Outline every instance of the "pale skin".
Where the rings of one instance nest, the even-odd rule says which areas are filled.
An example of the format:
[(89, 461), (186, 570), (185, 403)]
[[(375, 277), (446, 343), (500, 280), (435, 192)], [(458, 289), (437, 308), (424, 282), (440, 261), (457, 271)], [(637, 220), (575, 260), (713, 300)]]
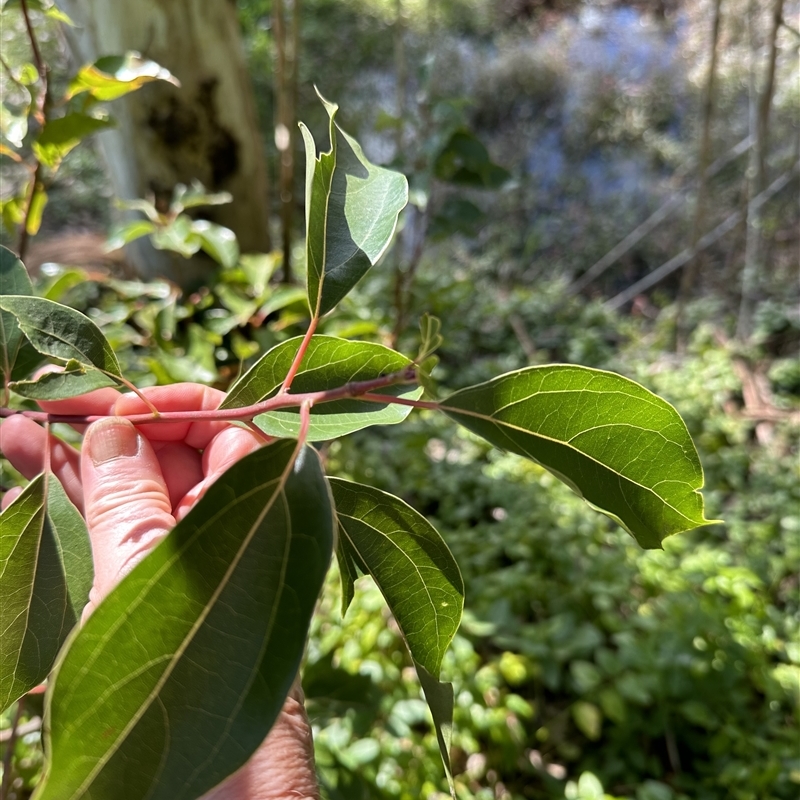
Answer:
[[(175, 422), (134, 426), (122, 417), (149, 411), (141, 398), (106, 388), (69, 400), (41, 402), (42, 409), (48, 413), (109, 416), (87, 428), (80, 453), (56, 437), (50, 436), (50, 465), (73, 502), (86, 518), (92, 545), (96, 576), (84, 617), (84, 621), (108, 592), (182, 519), (211, 483), (232, 464), (265, 443), (256, 433), (222, 422)], [(297, 681), (272, 731), (247, 764), (225, 782), (203, 796), (202, 800), (320, 800), (314, 768), (312, 735), (303, 703), (302, 691)], [(0, 450), (14, 467), (29, 479), (43, 470), (47, 434), (42, 426), (19, 415), (4, 420), (0, 426)], [(142, 390), (159, 411), (202, 411), (217, 408), (225, 393), (197, 384), (185, 383)], [(21, 490), (12, 488), (1, 501), (4, 509)]]

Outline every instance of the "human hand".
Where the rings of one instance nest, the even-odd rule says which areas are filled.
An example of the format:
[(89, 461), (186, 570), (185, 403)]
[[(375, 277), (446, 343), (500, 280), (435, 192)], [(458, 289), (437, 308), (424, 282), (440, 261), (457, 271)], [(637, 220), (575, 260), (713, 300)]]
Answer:
[[(85, 515), (92, 546), (95, 576), (84, 620), (112, 588), (180, 521), (214, 481), (235, 462), (263, 444), (256, 433), (224, 422), (185, 422), (144, 424), (134, 427), (124, 416), (145, 413), (149, 410), (139, 397), (107, 388), (68, 400), (41, 402), (42, 409), (50, 413), (108, 416), (87, 428), (80, 453), (56, 437), (50, 436), (50, 464), (74, 504)], [(319, 797), (313, 765), (313, 745), (301, 690), (297, 681), (269, 735), (247, 764), (225, 782), (204, 796), (204, 800), (315, 800)], [(0, 449), (12, 465), (29, 479), (43, 470), (47, 434), (40, 425), (19, 415), (4, 420), (0, 426)], [(225, 394), (202, 385), (185, 383), (142, 390), (159, 411), (197, 411), (217, 409)], [(12, 489), (1, 501), (4, 509), (20, 491)]]

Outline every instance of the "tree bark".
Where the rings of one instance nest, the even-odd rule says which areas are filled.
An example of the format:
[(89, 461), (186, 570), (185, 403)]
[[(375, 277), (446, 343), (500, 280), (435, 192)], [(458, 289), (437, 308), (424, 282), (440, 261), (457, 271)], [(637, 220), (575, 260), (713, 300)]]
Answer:
[[(270, 250), (268, 223), (268, 182), (262, 142), (258, 130), (255, 106), (243, 56), (235, 3), (225, 0), (62, 0), (63, 5), (78, 27), (66, 31), (74, 53), (81, 62), (90, 62), (99, 57), (134, 50), (165, 67), (181, 82), (180, 88), (161, 82), (150, 83), (131, 95), (114, 102), (111, 110), (119, 126), (98, 136), (116, 194), (123, 199), (153, 196), (158, 208), (167, 208), (175, 185), (198, 180), (210, 191), (229, 191), (233, 196), (232, 204), (203, 208), (202, 216), (235, 231), (243, 252)], [(127, 255), (143, 276), (165, 275), (186, 285), (197, 281), (208, 268), (198, 259), (186, 260), (173, 254), (154, 250), (147, 240), (138, 240), (139, 245)]]

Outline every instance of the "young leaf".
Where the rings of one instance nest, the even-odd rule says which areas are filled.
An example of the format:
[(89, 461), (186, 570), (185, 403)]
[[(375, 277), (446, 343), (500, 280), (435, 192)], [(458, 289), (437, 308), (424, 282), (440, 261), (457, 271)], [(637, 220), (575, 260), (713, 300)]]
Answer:
[(153, 233), (156, 229), (156, 224), (149, 220), (143, 220), (140, 219), (126, 222), (112, 228), (108, 239), (105, 245), (106, 253), (119, 249), (130, 242), (149, 234)]
[(702, 495), (703, 475), (698, 454), (682, 419), (671, 405), (631, 380), (609, 372), (569, 365), (551, 365), (523, 369), (457, 392), (441, 402), (441, 409), (449, 416), (499, 448), (530, 458), (552, 472), (591, 504), (623, 526), (644, 548), (660, 548), (664, 537), (705, 524)]
[(197, 220), (192, 223), (192, 230), (199, 238), (202, 249), (218, 263), (224, 267), (230, 269), (236, 266), (239, 256), (239, 246), (234, 232), (227, 228), (204, 220)]
[(12, 313), (17, 319), (22, 330), (36, 350), (45, 355), (65, 361), (74, 360), (88, 367), (92, 367), (112, 375), (121, 376), (120, 367), (112, 348), (100, 330), (88, 317), (69, 307), (39, 297), (11, 296), (1, 296), (0, 307)]
[(151, 60), (145, 59), (137, 52), (131, 51), (122, 56), (104, 56), (92, 64), (83, 66), (70, 83), (65, 98), (69, 99), (82, 92), (89, 92), (96, 101), (110, 101), (136, 90), (146, 83), (156, 80), (163, 80), (178, 86), (178, 81), (169, 71)]
[(66, 366), (63, 372), (45, 373), (35, 380), (22, 380), (9, 383), (9, 388), (21, 396), (37, 400), (54, 400), (75, 397), (100, 388), (117, 385), (116, 382), (103, 373), (93, 369), (88, 369), (73, 359)]
[[(33, 292), (31, 281), (23, 264), (8, 248), (0, 246), (0, 296), (10, 294), (31, 296)], [(0, 310), (0, 367), (5, 378), (4, 383), (10, 378), (20, 349), (24, 342), (24, 338), (15, 316), (8, 311)]]
[(120, 800), (192, 800), (219, 783), (244, 763), (264, 739), (281, 708), (296, 675), (304, 648), (309, 622), (330, 561), (334, 532), (329, 490), (316, 452), (285, 440), (250, 454), (226, 472), (155, 550), (136, 566), (98, 607), (62, 655), (46, 700), (46, 750), (50, 759), (36, 796), (40, 800), (114, 797)]
[(454, 558), (441, 536), (422, 515), (398, 498), (372, 487), (332, 477), (330, 481), (339, 525), (340, 540), (355, 562), (373, 577), (385, 598), (403, 634), (413, 658), (433, 675), (438, 676), (444, 654), (460, 624), (464, 597), (463, 580)]
[[(293, 393), (311, 392), (337, 388), (351, 382), (369, 380), (402, 370), (412, 364), (406, 357), (379, 344), (352, 341), (326, 336), (313, 336), (292, 386)], [(372, 425), (399, 423), (408, 416), (411, 407), (379, 404), (351, 398), (313, 406), (308, 441), (320, 441), (338, 437)], [(254, 404), (277, 394), (303, 338), (297, 337), (280, 344), (269, 351), (244, 375), (232, 386), (220, 409), (238, 408)], [(299, 415), (295, 409), (261, 414), (253, 421), (272, 437), (296, 436), (299, 429)], [(417, 399), (422, 390), (412, 385), (394, 385), (381, 390), (386, 395)]]
[(62, 117), (48, 120), (41, 132), (32, 145), (34, 153), (40, 162), (51, 169), (57, 169), (64, 157), (85, 138), (98, 131), (111, 127), (115, 124), (109, 119), (96, 118), (85, 114), (75, 112)]
[(5, 708), (46, 678), (68, 633), (76, 624), (87, 601), (92, 579), (91, 552), (85, 525), (80, 515), (67, 498), (57, 480), (40, 475), (31, 482), (0, 516), (0, 671), (0, 707)]
[(306, 203), (308, 290), (309, 305), (314, 316), (321, 316), (332, 309), (379, 259), (391, 241), (399, 214), (408, 201), (408, 186), (404, 175), (370, 164), (357, 141), (340, 129), (334, 120), (338, 107), (320, 96), (329, 117), (330, 150), (316, 158), (316, 147), (310, 131), (301, 123), (301, 129), (306, 149)]

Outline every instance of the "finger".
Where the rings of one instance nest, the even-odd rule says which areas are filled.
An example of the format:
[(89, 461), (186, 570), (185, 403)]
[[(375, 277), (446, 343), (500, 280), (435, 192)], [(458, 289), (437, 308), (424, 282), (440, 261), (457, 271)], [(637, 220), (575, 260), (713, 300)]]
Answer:
[[(106, 387), (75, 397), (61, 400), (39, 401), (39, 405), (44, 411), (54, 414), (92, 416), (106, 416), (111, 414), (114, 404), (120, 396), (118, 389)], [(85, 432), (86, 425), (72, 425), (78, 432)]]
[[(168, 386), (147, 387), (141, 391), (159, 411), (199, 411), (216, 409), (225, 397), (225, 393), (207, 386), (191, 383), (181, 383)], [(137, 427), (150, 441), (183, 441), (191, 447), (203, 450), (214, 437), (229, 425), (225, 422), (190, 422), (143, 424)], [(120, 416), (149, 412), (150, 410), (143, 400), (134, 394), (129, 393), (119, 396), (114, 413)]]
[(291, 797), (300, 800), (318, 800), (320, 796), (315, 771), (312, 732), (304, 706), (302, 689), (296, 680), (282, 710), (265, 740), (246, 764), (220, 785), (203, 796), (200, 800), (240, 800), (244, 798), (262, 798), (266, 800)]
[(90, 425), (84, 440), (81, 462), (81, 470), (85, 499), (85, 509), (95, 565), (95, 579), (84, 619), (102, 598), (160, 541), (174, 525), (168, 491), (160, 470), (158, 459), (149, 442), (125, 419), (112, 417)]
[(0, 503), (0, 510), (5, 510), (13, 501), (23, 491), (23, 487), (16, 486), (5, 492)]
[(249, 453), (257, 449), (263, 444), (255, 434), (245, 429), (229, 425), (213, 439), (203, 453), (202, 461), (203, 471), (205, 478), (190, 490), (175, 507), (175, 515), (177, 520), (183, 519), (191, 508), (205, 493), (210, 485), (233, 464)]
[(172, 507), (175, 508), (179, 502), (194, 486), (202, 481), (204, 477), (202, 462), (202, 457), (199, 451), (180, 442), (155, 443), (154, 447), (168, 491)]
[[(44, 470), (47, 435), (44, 428), (30, 419), (17, 415), (5, 419), (0, 426), (0, 450), (16, 470), (30, 480)], [(84, 506), (80, 472), (80, 456), (78, 452), (55, 436), (50, 435), (50, 460), (51, 470), (61, 482), (70, 500), (82, 511)]]

